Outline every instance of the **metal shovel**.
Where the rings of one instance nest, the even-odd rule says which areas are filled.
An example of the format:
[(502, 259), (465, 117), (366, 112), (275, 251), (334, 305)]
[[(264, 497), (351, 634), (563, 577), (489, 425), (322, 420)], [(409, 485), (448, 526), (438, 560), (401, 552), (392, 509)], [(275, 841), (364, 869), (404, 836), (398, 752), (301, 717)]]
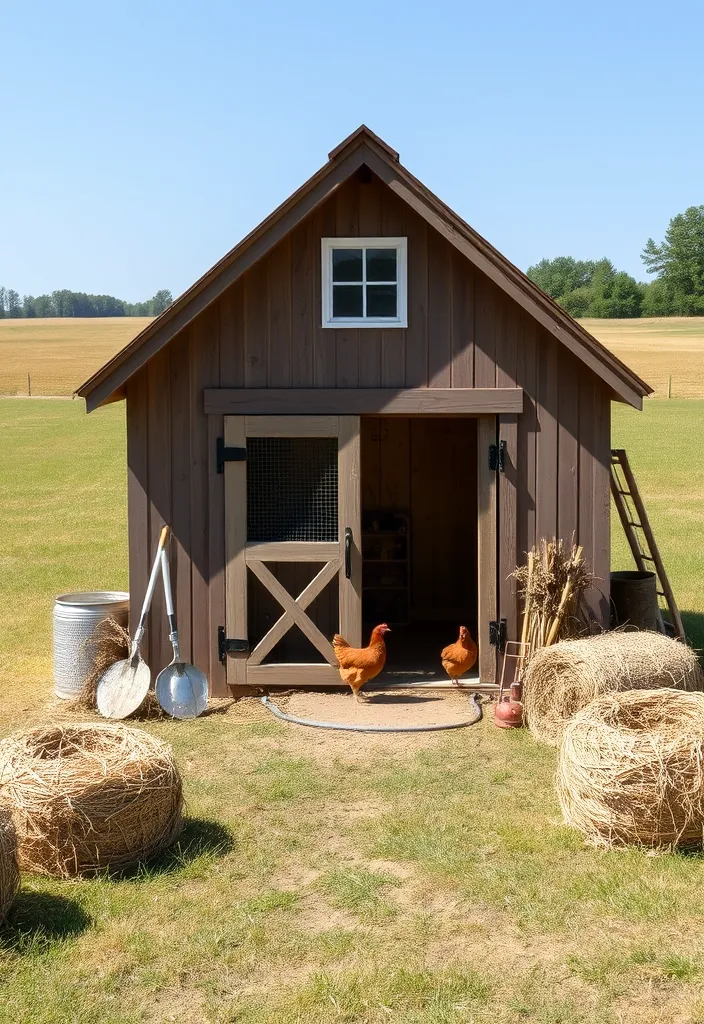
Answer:
[(139, 653), (139, 648), (143, 636), (164, 549), (169, 531), (168, 526), (164, 526), (161, 532), (157, 551), (151, 572), (138, 625), (133, 638), (128, 658), (114, 663), (105, 671), (98, 684), (96, 698), (97, 708), (102, 716), (111, 719), (124, 719), (138, 709), (147, 695), (151, 681), (151, 672)]
[(168, 714), (177, 719), (185, 719), (197, 717), (206, 709), (208, 696), (208, 684), (206, 676), (193, 665), (182, 661), (180, 655), (178, 634), (172, 596), (168, 559), (165, 551), (162, 550), (161, 557), (162, 573), (170, 632), (169, 637), (173, 650), (173, 660), (157, 677), (155, 690), (159, 704)]

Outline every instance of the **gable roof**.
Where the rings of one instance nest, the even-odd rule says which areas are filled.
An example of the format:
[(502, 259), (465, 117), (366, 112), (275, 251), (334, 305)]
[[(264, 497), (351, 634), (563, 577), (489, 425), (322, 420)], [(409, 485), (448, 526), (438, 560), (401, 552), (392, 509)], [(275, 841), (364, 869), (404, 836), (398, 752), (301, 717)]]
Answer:
[(79, 396), (85, 398), (88, 411), (125, 397), (125, 386), (130, 377), (267, 252), (361, 166), (366, 165), (398, 196), (595, 373), (608, 384), (616, 398), (638, 408), (652, 389), (526, 276), (400, 164), (399, 154), (363, 125), (330, 152), (328, 162), (128, 344), (76, 390)]

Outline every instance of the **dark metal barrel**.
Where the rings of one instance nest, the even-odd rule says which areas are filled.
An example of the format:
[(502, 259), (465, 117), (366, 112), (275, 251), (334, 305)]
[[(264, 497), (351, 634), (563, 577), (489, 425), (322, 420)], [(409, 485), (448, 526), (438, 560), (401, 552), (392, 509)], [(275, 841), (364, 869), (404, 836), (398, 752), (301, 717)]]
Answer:
[(652, 571), (616, 571), (611, 573), (611, 589), (612, 625), (617, 626), (629, 625), (640, 630), (663, 632), (662, 620), (658, 605), (656, 575)]

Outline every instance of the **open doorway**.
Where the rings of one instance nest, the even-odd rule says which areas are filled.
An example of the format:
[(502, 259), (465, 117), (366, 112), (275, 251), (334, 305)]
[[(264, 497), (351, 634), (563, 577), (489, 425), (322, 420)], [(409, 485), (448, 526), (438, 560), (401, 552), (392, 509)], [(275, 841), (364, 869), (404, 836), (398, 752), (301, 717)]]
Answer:
[(387, 666), (380, 682), (430, 682), (447, 680), (439, 658), (441, 648), (457, 639), (458, 625), (466, 625), (477, 640), (477, 438), (475, 418), (365, 417), (361, 424), (362, 539), (363, 579), (362, 602), (365, 641), (373, 624), (388, 622), (393, 631), (387, 638)]

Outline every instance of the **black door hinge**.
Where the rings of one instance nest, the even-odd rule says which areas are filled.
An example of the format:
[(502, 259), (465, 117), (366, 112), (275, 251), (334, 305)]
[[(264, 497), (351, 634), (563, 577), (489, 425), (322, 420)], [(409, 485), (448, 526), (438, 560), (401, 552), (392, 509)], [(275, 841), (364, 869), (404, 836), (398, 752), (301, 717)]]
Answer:
[(218, 437), (216, 443), (216, 454), (217, 472), (220, 474), (224, 472), (224, 465), (226, 462), (239, 461), (246, 461), (247, 449), (240, 447), (225, 447), (224, 438)]
[(505, 440), (501, 440), (498, 444), (489, 444), (489, 457), (488, 459), (489, 471), (505, 472), (506, 454), (507, 445)]
[(225, 627), (221, 626), (218, 629), (218, 646), (219, 658), (222, 664), (226, 663), (227, 654), (245, 653), (249, 653), (250, 648), (249, 641), (242, 639), (227, 638)]
[(490, 645), (496, 647), (500, 653), (505, 650), (506, 640), (506, 630), (507, 620), (503, 618), (499, 620), (493, 620), (489, 622), (489, 641)]

